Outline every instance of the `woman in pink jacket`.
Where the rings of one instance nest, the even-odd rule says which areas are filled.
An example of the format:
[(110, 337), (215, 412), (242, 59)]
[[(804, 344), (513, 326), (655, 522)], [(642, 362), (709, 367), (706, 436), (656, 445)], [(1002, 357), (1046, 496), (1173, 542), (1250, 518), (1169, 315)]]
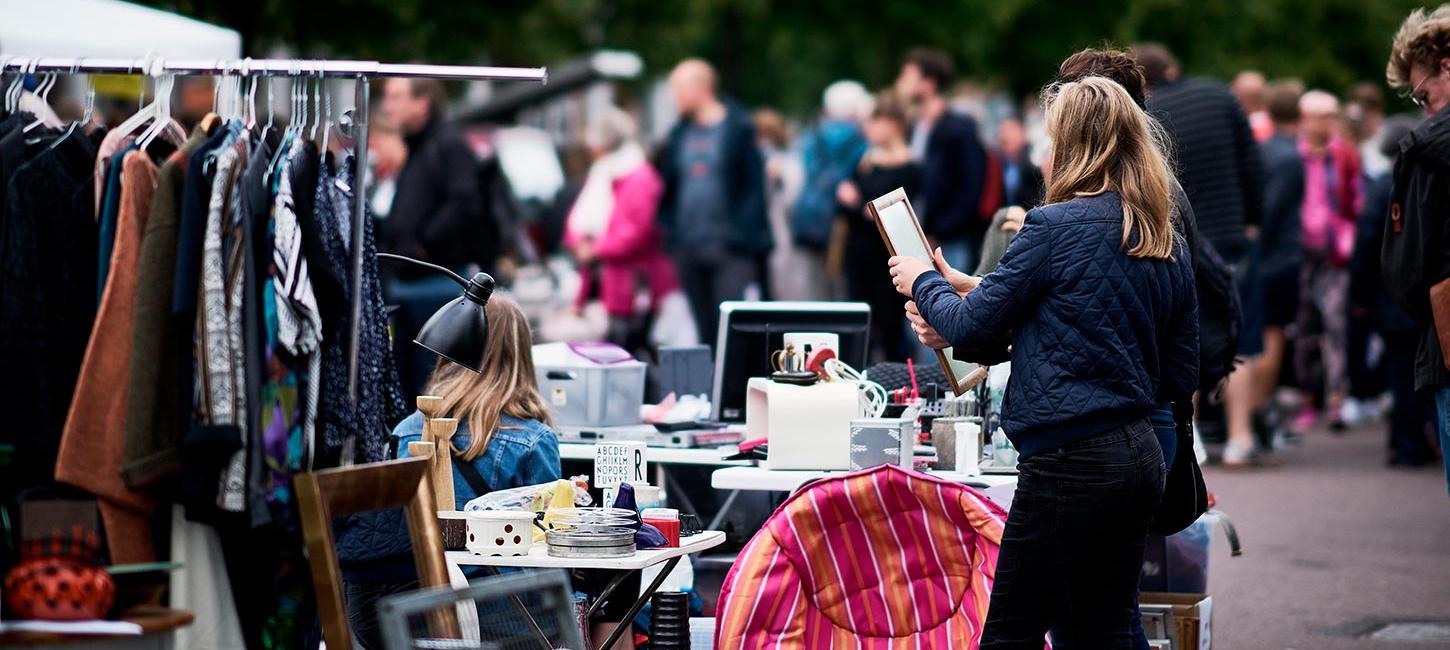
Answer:
[[(632, 117), (616, 108), (593, 121), (586, 130), (585, 141), (594, 159), (584, 186), (568, 216), (564, 241), (579, 263), (581, 283), (575, 306), (579, 308), (596, 295), (602, 302), (609, 317), (608, 340), (632, 350), (645, 344), (651, 318), (656, 314), (665, 296), (680, 289), (673, 263), (664, 252), (655, 219), (664, 184), (635, 139), (637, 127)], [(647, 305), (643, 298), (641, 288), (648, 289)]]

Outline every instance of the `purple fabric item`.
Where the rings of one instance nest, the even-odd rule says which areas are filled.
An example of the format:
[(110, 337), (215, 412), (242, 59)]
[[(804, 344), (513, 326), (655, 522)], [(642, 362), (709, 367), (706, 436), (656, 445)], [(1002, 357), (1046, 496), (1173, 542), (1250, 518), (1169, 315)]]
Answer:
[(617, 489), (616, 496), (612, 507), (636, 512), (633, 525), (629, 526), (636, 531), (635, 543), (637, 549), (652, 549), (666, 546), (668, 542), (661, 531), (651, 525), (643, 523), (637, 512), (637, 503), (633, 486), (627, 483), (622, 483)]
[(634, 357), (625, 349), (615, 344), (604, 342), (577, 342), (568, 344), (568, 348), (577, 355), (595, 364), (604, 365), (633, 361)]

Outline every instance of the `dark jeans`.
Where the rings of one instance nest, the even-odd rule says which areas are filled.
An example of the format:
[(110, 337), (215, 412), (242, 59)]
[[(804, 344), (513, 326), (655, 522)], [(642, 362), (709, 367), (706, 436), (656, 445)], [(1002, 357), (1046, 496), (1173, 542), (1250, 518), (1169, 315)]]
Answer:
[(757, 263), (753, 258), (733, 257), (726, 254), (723, 258), (713, 259), (681, 255), (674, 257), (683, 290), (687, 297), (702, 343), (714, 349), (717, 340), (720, 302), (743, 299), (747, 288), (757, 281)]
[(1129, 625), (1137, 604), (1137, 590), (1148, 524), (1162, 495), (1166, 469), (1152, 426), (1146, 418), (1088, 439), (1019, 460), (1020, 476), (1003, 537), (981, 648), (1041, 648), (1048, 629), (1054, 630), (1053, 648), (1133, 648)]
[(1415, 391), (1414, 380), (1416, 342), (1414, 334), (1400, 335), (1390, 334), (1385, 336), (1386, 343), (1383, 362), (1386, 378), (1393, 396), (1393, 404), (1390, 417), (1389, 435), (1392, 461), (1403, 464), (1421, 464), (1435, 459), (1427, 429), (1429, 407), (1426, 399)]
[(378, 618), (378, 602), (385, 598), (419, 589), (418, 581), (400, 583), (362, 584), (349, 582), (345, 584), (344, 594), (353, 635), (355, 647), (367, 650), (379, 650), (383, 648), (382, 633)]

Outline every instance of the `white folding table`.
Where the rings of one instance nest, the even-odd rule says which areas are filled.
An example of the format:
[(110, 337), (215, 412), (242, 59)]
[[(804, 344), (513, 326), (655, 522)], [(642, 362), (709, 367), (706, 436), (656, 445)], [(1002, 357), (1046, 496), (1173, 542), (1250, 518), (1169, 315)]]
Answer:
[[(844, 471), (774, 470), (762, 467), (731, 467), (717, 470), (712, 474), (711, 486), (719, 490), (793, 492), (806, 484), (817, 480), (848, 473)], [(973, 487), (984, 488), (1017, 483), (1017, 474), (994, 474), (968, 475), (964, 473), (943, 471), (928, 471), (927, 474), (943, 480), (960, 483)]]
[(709, 530), (680, 539), (680, 547), (638, 550), (632, 556), (616, 558), (563, 558), (549, 555), (545, 543), (535, 543), (526, 555), (509, 557), (476, 555), (466, 551), (450, 551), (445, 554), (447, 561), (456, 566), (484, 566), (496, 571), (501, 568), (559, 569), (565, 570), (592, 569), (612, 571), (616, 573), (601, 593), (590, 606), (586, 620), (591, 617), (604, 602), (630, 574), (657, 565), (664, 564), (656, 577), (640, 594), (621, 623), (599, 648), (611, 648), (629, 627), (631, 622), (683, 557), (701, 552), (721, 545), (726, 537), (723, 531)]

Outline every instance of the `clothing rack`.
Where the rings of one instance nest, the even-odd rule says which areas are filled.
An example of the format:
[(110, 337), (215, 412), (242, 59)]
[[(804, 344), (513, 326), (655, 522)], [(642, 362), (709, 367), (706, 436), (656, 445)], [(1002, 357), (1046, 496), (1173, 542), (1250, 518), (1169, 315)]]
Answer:
[(314, 78), (351, 78), (356, 80), (354, 117), (352, 123), (358, 186), (354, 192), (350, 277), (351, 295), (351, 324), (349, 346), (349, 396), (356, 403), (358, 374), (359, 334), (361, 311), (362, 254), (366, 199), (362, 184), (368, 161), (369, 78), (374, 77), (430, 78), (460, 80), (532, 81), (547, 84), (547, 68), (381, 63), (376, 61), (287, 59), (177, 60), (154, 57), (138, 59), (39, 57), (0, 57), (0, 72), (41, 73), (142, 74), (154, 77), (173, 75), (236, 76), (248, 77), (267, 76)]

